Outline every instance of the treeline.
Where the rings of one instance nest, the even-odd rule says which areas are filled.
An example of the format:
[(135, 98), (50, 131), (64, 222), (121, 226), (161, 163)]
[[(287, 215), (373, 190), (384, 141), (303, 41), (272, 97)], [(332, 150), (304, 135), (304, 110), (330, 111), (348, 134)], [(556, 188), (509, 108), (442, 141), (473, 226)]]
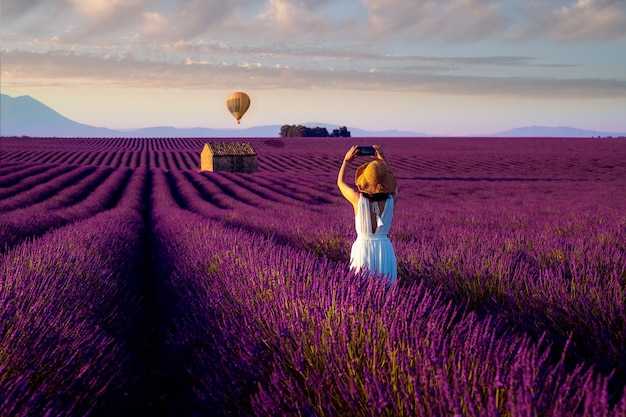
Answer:
[(351, 137), (350, 131), (344, 126), (334, 129), (330, 135), (326, 128), (322, 127), (315, 127), (311, 128), (303, 125), (283, 125), (280, 130), (280, 137)]

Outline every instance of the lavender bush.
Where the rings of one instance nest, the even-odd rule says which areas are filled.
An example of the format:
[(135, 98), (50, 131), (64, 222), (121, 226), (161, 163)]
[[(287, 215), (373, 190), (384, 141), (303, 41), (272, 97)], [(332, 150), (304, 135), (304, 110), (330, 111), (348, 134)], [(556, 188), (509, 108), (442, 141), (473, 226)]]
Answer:
[(156, 250), (166, 261), (168, 276), (181, 300), (187, 300), (179, 325), (179, 333), (190, 333), (180, 328), (207, 329), (182, 342), (175, 350), (194, 352), (197, 356), (186, 365), (191, 390), (212, 395), (210, 401), (235, 414), (284, 415), (497, 415), (523, 412), (550, 415), (575, 415), (586, 406), (609, 412), (603, 396), (594, 396), (599, 382), (581, 365), (567, 372), (563, 363), (549, 364), (547, 348), (534, 345), (525, 337), (507, 331), (502, 324), (455, 307), (419, 284), (388, 290), (384, 283), (346, 273), (344, 264), (313, 257), (304, 252), (277, 244), (273, 239), (230, 228), (181, 209), (167, 190), (165, 178), (154, 189), (159, 198), (154, 204)]
[(90, 167), (77, 166), (72, 170), (63, 174), (54, 177), (52, 180), (40, 183), (27, 190), (13, 196), (5, 198), (0, 203), (0, 211), (4, 212), (24, 207), (44, 201), (54, 196), (63, 191), (80, 179), (94, 172), (96, 168)]
[(0, 213), (0, 237), (4, 244), (0, 249), (0, 253), (28, 238), (39, 236), (51, 229), (85, 219), (115, 206), (124, 191), (131, 194), (138, 193), (146, 184), (146, 171), (138, 170), (129, 182), (132, 171), (125, 169), (112, 170), (103, 168), (97, 170), (80, 182), (72, 186), (67, 187), (39, 203), (20, 209)]
[[(549, 182), (515, 185), (509, 185), (510, 194), (498, 199), (498, 185), (452, 181), (440, 195), (427, 184), (417, 192), (409, 191), (402, 194), (409, 207), (400, 209), (396, 216), (394, 237), (404, 283), (415, 279), (427, 282), (431, 288), (439, 288), (458, 302), (469, 302), (472, 307), (502, 315), (538, 337), (547, 330), (553, 341), (563, 346), (573, 334), (571, 354), (578, 359), (589, 358), (607, 375), (616, 368), (617, 378), (623, 379), (626, 366), (622, 353), (625, 347), (624, 278), (626, 271), (624, 236), (625, 217), (613, 214), (625, 212), (624, 202), (618, 198), (622, 182), (607, 182), (599, 189), (594, 182), (576, 185), (587, 198), (571, 203), (571, 193), (553, 196), (551, 201), (556, 206), (546, 206), (542, 201), (547, 193), (556, 193)], [(219, 202), (207, 200), (202, 192), (194, 193), (187, 183), (178, 181), (173, 189), (176, 194), (186, 193), (178, 199), (189, 208), (208, 217), (221, 217), (225, 223), (279, 238), (282, 242), (334, 259), (347, 261), (352, 226), (348, 207), (335, 207), (343, 216), (328, 217), (329, 208), (319, 211), (314, 208), (298, 209), (295, 204), (286, 212), (283, 203), (263, 198), (250, 199), (248, 190), (235, 183), (219, 196)], [(463, 200), (450, 203), (450, 189), (453, 196), (463, 196)], [(190, 183), (200, 183), (191, 172), (188, 177)], [(491, 206), (484, 204), (486, 196), (496, 203)], [(526, 199), (510, 202), (510, 195)], [(412, 199), (418, 202), (420, 198), (428, 201), (410, 205)], [(203, 174), (211, 182), (215, 175)], [(597, 201), (606, 202), (599, 207)]]
[(136, 392), (141, 378), (139, 342), (134, 339), (142, 324), (141, 293), (143, 220), (138, 212), (126, 209), (115, 209), (66, 228), (61, 228), (33, 242), (22, 244), (1, 257), (0, 314), (0, 415), (12, 416), (49, 415), (59, 416), (121, 414), (137, 410), (136, 397), (129, 401), (128, 396)]
[[(0, 157), (0, 234), (3, 238), (0, 327), (0, 379), (2, 414), (97, 415), (103, 414), (222, 415), (626, 415), (624, 350), (626, 269), (624, 180), (626, 153), (623, 140), (527, 139), (250, 139), (258, 152), (259, 170), (253, 174), (196, 172), (203, 138), (175, 139), (1, 138)], [(347, 272), (347, 260), (354, 233), (351, 208), (338, 195), (334, 182), (341, 155), (354, 142), (366, 144), (380, 142), (393, 162), (401, 187), (391, 238), (399, 260), (399, 285), (388, 290), (384, 282)]]
[(5, 198), (9, 197), (27, 190), (40, 183), (49, 181), (50, 179), (73, 169), (73, 167), (68, 165), (57, 165), (39, 164), (33, 165), (26, 162), (21, 164), (3, 164), (3, 169), (1, 170), (0, 185), (0, 197)]

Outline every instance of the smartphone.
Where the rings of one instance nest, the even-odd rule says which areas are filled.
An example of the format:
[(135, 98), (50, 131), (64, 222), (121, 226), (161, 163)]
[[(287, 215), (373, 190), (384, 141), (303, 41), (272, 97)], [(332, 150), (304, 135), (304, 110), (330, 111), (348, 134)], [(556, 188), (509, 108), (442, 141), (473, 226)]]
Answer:
[(377, 153), (376, 152), (373, 146), (359, 146), (356, 153), (357, 155), (368, 156), (373, 156)]

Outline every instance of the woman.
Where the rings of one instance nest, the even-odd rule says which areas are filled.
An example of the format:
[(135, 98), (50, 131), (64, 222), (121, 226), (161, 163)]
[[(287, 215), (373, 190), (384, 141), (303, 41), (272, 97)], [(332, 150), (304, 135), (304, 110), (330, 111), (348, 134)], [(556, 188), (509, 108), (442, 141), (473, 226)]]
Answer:
[(382, 150), (378, 145), (374, 145), (375, 154), (373, 160), (362, 165), (356, 170), (355, 179), (356, 190), (345, 181), (347, 165), (359, 155), (359, 146), (353, 146), (349, 149), (345, 156), (338, 175), (337, 184), (343, 196), (353, 205), (355, 216), (355, 225), (358, 237), (352, 246), (350, 262), (350, 268), (358, 271), (365, 270), (372, 274), (378, 274), (385, 275), (390, 281), (390, 285), (394, 283), (397, 277), (397, 269), (395, 253), (392, 245), (387, 236), (392, 222), (394, 206), (398, 193), (397, 180)]

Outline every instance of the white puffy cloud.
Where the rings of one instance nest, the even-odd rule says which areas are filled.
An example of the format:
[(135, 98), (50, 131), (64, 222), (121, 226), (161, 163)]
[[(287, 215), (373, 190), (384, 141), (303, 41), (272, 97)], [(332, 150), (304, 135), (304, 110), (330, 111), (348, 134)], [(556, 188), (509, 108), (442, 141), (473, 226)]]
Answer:
[(140, 22), (148, 1), (149, 0), (69, 0), (64, 3), (72, 6), (65, 10), (65, 16), (64, 20), (75, 26), (72, 31), (66, 34), (67, 37), (74, 40), (99, 37), (125, 32), (134, 27)]
[(280, 36), (294, 36), (312, 34), (321, 34), (326, 33), (331, 29), (329, 21), (316, 12), (316, 9), (327, 2), (323, 0), (310, 0), (302, 2), (295, 2), (288, 0), (269, 0), (266, 7), (262, 12), (258, 14), (257, 19), (253, 24), (259, 24), (261, 29), (268, 34), (274, 34)]
[(142, 34), (149, 36), (157, 36), (162, 34), (168, 30), (169, 23), (166, 17), (161, 14), (157, 12), (144, 12), (142, 16), (142, 21), (141, 26)]
[(144, 0), (72, 0), (71, 2), (76, 8), (79, 13), (88, 19), (93, 21), (106, 20), (134, 9), (140, 9), (144, 4)]

